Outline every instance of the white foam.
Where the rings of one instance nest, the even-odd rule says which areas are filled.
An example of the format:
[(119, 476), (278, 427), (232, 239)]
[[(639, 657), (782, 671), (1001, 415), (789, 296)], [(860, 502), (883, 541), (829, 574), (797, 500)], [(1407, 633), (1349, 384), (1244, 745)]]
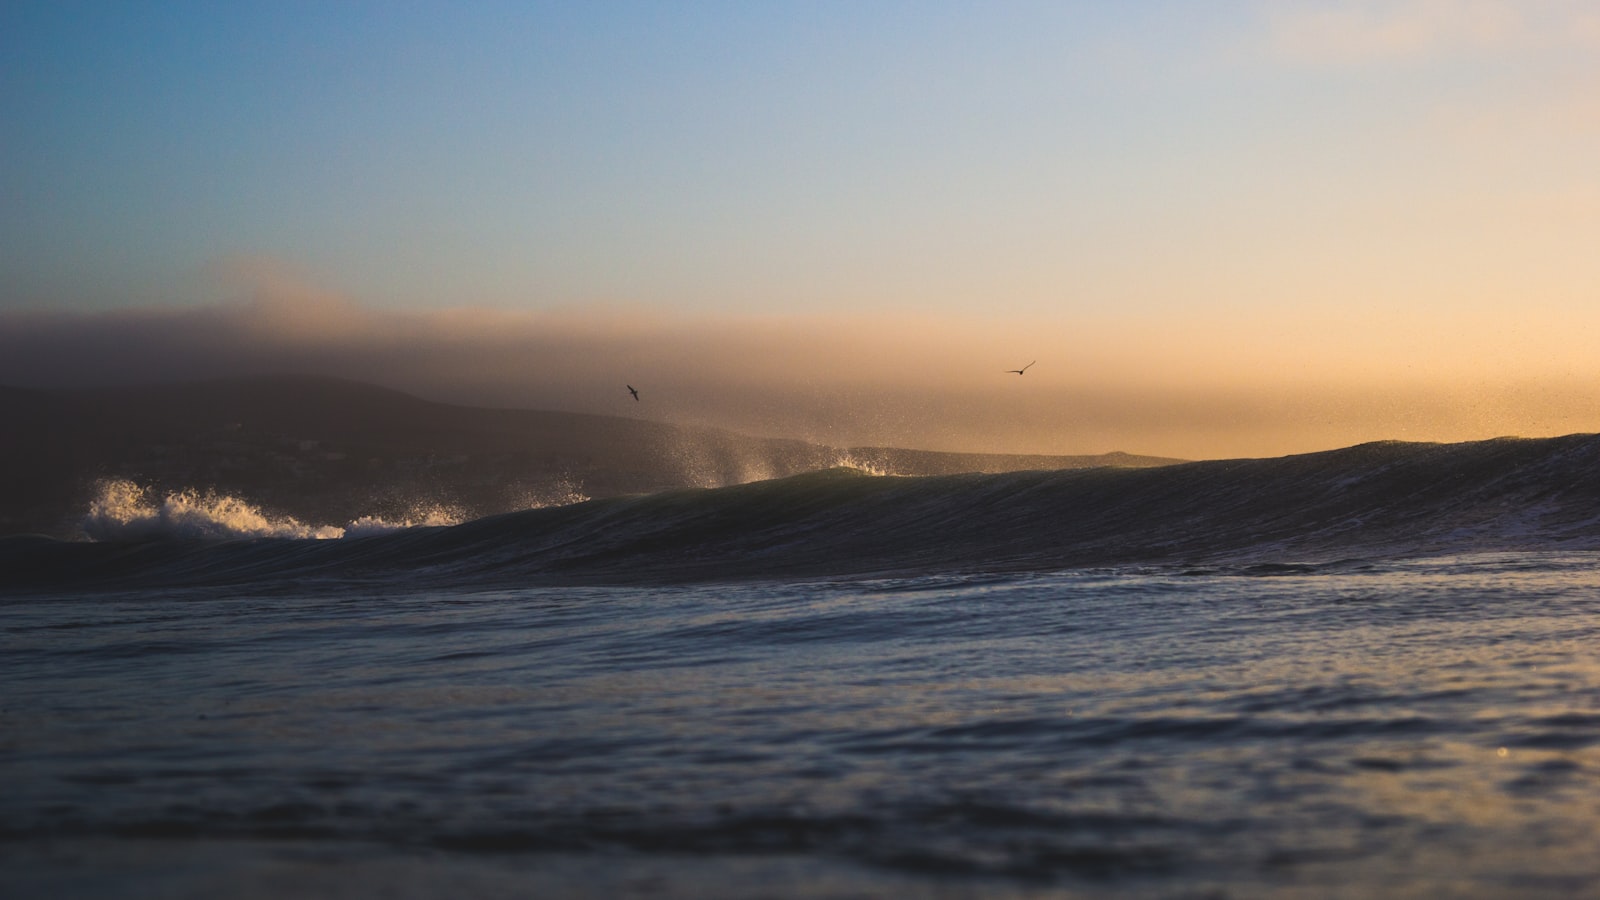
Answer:
[(847, 468), (868, 475), (876, 477), (882, 477), (893, 474), (873, 461), (858, 458), (848, 450), (840, 450), (834, 454), (834, 466), (838, 468)]
[(342, 526), (305, 524), (290, 516), (273, 516), (247, 501), (228, 495), (190, 490), (172, 492), (157, 500), (144, 488), (131, 481), (120, 479), (103, 481), (82, 523), (83, 532), (92, 540), (208, 539), (281, 538), (326, 540), (386, 533), (416, 527), (459, 525), (463, 518), (461, 511), (441, 506), (421, 507), (394, 521), (376, 516), (362, 516)]
[(126, 479), (103, 482), (82, 524), (84, 532), (93, 540), (128, 540), (162, 538), (211, 539), (277, 537), (322, 539), (342, 537), (342, 528), (308, 526), (291, 517), (272, 517), (250, 503), (231, 496), (187, 490), (170, 493), (159, 500), (152, 500), (144, 488)]

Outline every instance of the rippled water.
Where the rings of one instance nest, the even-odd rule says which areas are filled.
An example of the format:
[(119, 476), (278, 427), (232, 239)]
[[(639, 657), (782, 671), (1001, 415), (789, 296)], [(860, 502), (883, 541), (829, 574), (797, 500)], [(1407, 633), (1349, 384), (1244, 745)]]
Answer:
[(0, 775), (0, 859), (14, 895), (637, 896), (1585, 896), (1600, 890), (1600, 558), (1578, 555), (1463, 558), (1314, 570), (1110, 571), (999, 578), (432, 593), (391, 590), (309, 596), (281, 586), (222, 597), (211, 591), (0, 599)]

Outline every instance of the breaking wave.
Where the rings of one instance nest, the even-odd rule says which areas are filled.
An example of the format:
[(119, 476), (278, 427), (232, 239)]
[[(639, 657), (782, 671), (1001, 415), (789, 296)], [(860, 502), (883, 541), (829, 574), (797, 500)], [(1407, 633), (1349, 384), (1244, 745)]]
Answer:
[[(1461, 553), (1600, 551), (1600, 435), (1532, 440), (1511, 439), (1447, 445), (1387, 442), (1275, 459), (1209, 461), (1152, 468), (1106, 468), (919, 477), (882, 476), (846, 467), (724, 488), (687, 489), (531, 509), (458, 523), (445, 510), (392, 522), (372, 518), (333, 528), (273, 517), (234, 498), (181, 493), (154, 500), (126, 482), (109, 484), (84, 527), (103, 544), (56, 542), (38, 538), (0, 540), (0, 584), (96, 581), (182, 583), (295, 575), (410, 585), (643, 584), (697, 581), (1036, 572), (1103, 566), (1167, 566), (1196, 571), (1302, 572), (1348, 560), (1441, 556)], [(220, 542), (163, 540), (182, 537), (255, 538)], [(137, 553), (125, 548), (130, 541), (146, 541)]]
[(291, 516), (270, 514), (250, 502), (230, 495), (190, 490), (175, 491), (156, 497), (153, 492), (127, 479), (114, 479), (100, 483), (98, 492), (81, 524), (84, 534), (94, 541), (145, 541), (162, 539), (219, 540), (270, 538), (325, 540), (383, 534), (410, 528), (457, 525), (465, 518), (460, 511), (441, 506), (423, 507), (398, 520), (364, 515), (341, 526), (306, 524)]

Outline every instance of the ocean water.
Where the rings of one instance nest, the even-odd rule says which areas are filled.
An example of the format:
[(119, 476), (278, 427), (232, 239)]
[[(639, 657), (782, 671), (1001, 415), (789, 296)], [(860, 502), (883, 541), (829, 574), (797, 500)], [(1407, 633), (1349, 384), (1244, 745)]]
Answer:
[(84, 541), (13, 535), (0, 541), (0, 897), (324, 897), (1600, 897), (1600, 436), (1451, 445), (1373, 444), (1305, 456), (1167, 466), (912, 478), (837, 469), (747, 485), (560, 504), (487, 518), (425, 508), (406, 520), (305, 524), (202, 489), (159, 498), (114, 482), (83, 519)]
[[(9, 897), (1572, 897), (1600, 895), (1600, 554), (1558, 548), (1292, 563), (1284, 558), (1096, 566), (1043, 571), (971, 571), (609, 584), (542, 584), (461, 535), (471, 525), (342, 543), (340, 569), (304, 556), (312, 541), (261, 541), (181, 552), (128, 545), (91, 557), (108, 575), (91, 589), (58, 585), (48, 564), (0, 596), (0, 894)], [(398, 547), (415, 560), (403, 575), (357, 578), (349, 574)], [(527, 520), (495, 524), (525, 546)], [(5, 558), (14, 566), (40, 546), (22, 542)], [(278, 560), (289, 575), (263, 577), (263, 559)], [(463, 577), (476, 553), (491, 571)]]

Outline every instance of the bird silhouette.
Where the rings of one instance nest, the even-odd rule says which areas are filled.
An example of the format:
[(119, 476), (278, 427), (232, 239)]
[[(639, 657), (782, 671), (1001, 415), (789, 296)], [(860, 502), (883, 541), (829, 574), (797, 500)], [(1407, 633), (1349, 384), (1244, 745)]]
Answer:
[(1037, 362), (1035, 360), (1017, 370), (1006, 370), (1007, 375), (1011, 373), (1022, 375), (1027, 369)]
[(634, 400), (639, 401), (639, 393), (637, 389), (630, 385), (626, 385), (627, 389), (632, 395)]

